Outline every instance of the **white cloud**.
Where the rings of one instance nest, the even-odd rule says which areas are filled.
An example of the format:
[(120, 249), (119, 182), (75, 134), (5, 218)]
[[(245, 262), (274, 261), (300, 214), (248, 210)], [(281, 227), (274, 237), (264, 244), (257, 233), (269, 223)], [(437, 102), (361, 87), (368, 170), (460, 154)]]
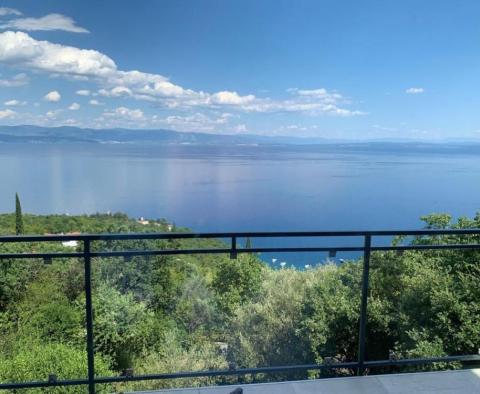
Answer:
[(0, 34), (0, 62), (25, 68), (42, 71), (71, 79), (86, 78), (97, 82), (101, 87), (98, 94), (107, 97), (128, 97), (138, 100), (146, 100), (171, 109), (181, 108), (188, 109), (195, 107), (218, 109), (228, 107), (239, 111), (264, 113), (269, 112), (304, 112), (314, 115), (328, 114), (335, 116), (351, 116), (364, 114), (364, 112), (342, 108), (350, 102), (338, 93), (320, 89), (304, 90), (290, 89), (291, 97), (285, 100), (276, 100), (268, 98), (259, 98), (251, 94), (241, 95), (234, 91), (224, 91), (209, 93), (184, 88), (171, 82), (162, 75), (141, 72), (136, 70), (128, 71), (119, 70), (111, 58), (95, 50), (87, 50), (36, 40), (22, 32), (8, 31)]
[(116, 71), (116, 66), (113, 60), (97, 51), (93, 50), (84, 50), (73, 47), (54, 44), (47, 41), (39, 41), (32, 38), (26, 33), (8, 31), (0, 34), (0, 62), (52, 73), (62, 74), (68, 76), (106, 77)]
[(90, 95), (90, 91), (85, 89), (81, 89), (83, 90), (77, 90), (76, 93), (77, 95), (84, 96), (88, 96)]
[(234, 130), (235, 132), (240, 133), (247, 132), (247, 130), (248, 130), (246, 125), (244, 124), (240, 124), (236, 126), (235, 125)]
[(406, 90), (405, 93), (410, 94), (420, 94), (425, 92), (424, 88), (418, 87), (411, 87)]
[(44, 100), (47, 101), (52, 102), (56, 102), (60, 101), (61, 97), (60, 93), (57, 91), (51, 91), (44, 96)]
[(100, 89), (98, 93), (102, 96), (108, 97), (112, 97), (131, 96), (132, 94), (132, 90), (124, 86), (118, 86), (108, 90), (104, 89)]
[(29, 79), (27, 75), (23, 73), (21, 73), (16, 75), (9, 79), (0, 79), (0, 87), (17, 87), (26, 85), (29, 81)]
[(51, 110), (53, 111), (48, 111), (46, 114), (47, 117), (50, 118), (56, 118), (56, 117), (58, 113), (58, 111), (55, 111)]
[(91, 99), (89, 102), (90, 105), (95, 106), (99, 106), (104, 104), (95, 99)]
[(72, 18), (59, 14), (49, 14), (39, 18), (33, 18), (31, 17), (14, 19), (0, 25), (0, 29), (10, 29), (30, 31), (46, 31), (59, 30), (77, 33), (88, 33), (89, 31), (84, 28), (77, 26), (75, 22)]
[(16, 112), (9, 109), (5, 109), (7, 110), (0, 110), (0, 119), (6, 119), (14, 117), (17, 113)]
[(80, 104), (79, 104), (75, 102), (71, 104), (68, 108), (70, 110), (75, 111), (80, 109)]
[(262, 113), (279, 112), (302, 112), (314, 115), (320, 115), (320, 114), (346, 117), (350, 116), (365, 115), (365, 112), (356, 110), (348, 110), (339, 106), (350, 102), (337, 92), (330, 92), (322, 88), (320, 89), (307, 90), (291, 89), (287, 91), (291, 94), (291, 98), (283, 100), (261, 99), (257, 99), (249, 103), (242, 105), (242, 109), (249, 112), (258, 112)]
[(216, 104), (237, 105), (241, 105), (248, 104), (254, 102), (256, 98), (254, 95), (241, 96), (236, 92), (222, 91), (217, 93), (216, 93), (211, 96), (211, 101)]
[(222, 113), (215, 117), (198, 112), (189, 115), (184, 116), (180, 115), (171, 115), (164, 118), (155, 115), (150, 119), (150, 123), (153, 127), (157, 126), (164, 127), (178, 131), (190, 131), (213, 132), (228, 132), (232, 131), (237, 132), (236, 127), (232, 127), (228, 124), (233, 115), (229, 113)]
[(18, 10), (6, 7), (0, 7), (0, 16), (4, 16), (11, 15), (21, 16), (23, 14)]
[(122, 118), (122, 119), (135, 121), (144, 119), (144, 114), (142, 110), (138, 109), (131, 109), (124, 107), (119, 107), (114, 110), (110, 111), (104, 111), (103, 115), (107, 117), (111, 117)]
[(310, 90), (300, 89), (292, 88), (294, 89), (288, 89), (289, 92), (296, 95), (305, 97), (320, 98), (330, 102), (333, 103), (337, 100), (342, 99), (341, 95), (337, 93), (328, 92), (325, 88), (314, 89)]
[(303, 131), (307, 130), (307, 127), (300, 125), (294, 124), (290, 124), (292, 125), (289, 125), (282, 127), (282, 129), (289, 130)]
[(57, 120), (57, 116), (63, 112), (63, 109), (57, 109), (55, 110), (50, 110), (46, 112), (45, 116), (50, 120)]
[(26, 103), (25, 101), (21, 101), (14, 99), (13, 100), (9, 100), (4, 102), (4, 105), (7, 106), (14, 106), (25, 105)]

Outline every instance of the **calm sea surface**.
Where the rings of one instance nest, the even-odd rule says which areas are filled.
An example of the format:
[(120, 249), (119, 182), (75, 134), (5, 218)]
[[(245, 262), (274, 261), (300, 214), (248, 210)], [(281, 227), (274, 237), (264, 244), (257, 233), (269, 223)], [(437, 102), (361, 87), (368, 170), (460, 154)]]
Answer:
[[(422, 228), (419, 216), (433, 212), (448, 212), (456, 216), (473, 216), (480, 207), (480, 153), (445, 149), (380, 148), (332, 146), (288, 147), (261, 147), (249, 146), (227, 147), (111, 145), (31, 145), (0, 144), (0, 212), (11, 212), (14, 207), (14, 192), (20, 193), (24, 211), (32, 213), (67, 213), (71, 214), (121, 211), (135, 217), (163, 218), (198, 231), (268, 231), (386, 229)], [(267, 256), (299, 265), (316, 262), (321, 256)]]

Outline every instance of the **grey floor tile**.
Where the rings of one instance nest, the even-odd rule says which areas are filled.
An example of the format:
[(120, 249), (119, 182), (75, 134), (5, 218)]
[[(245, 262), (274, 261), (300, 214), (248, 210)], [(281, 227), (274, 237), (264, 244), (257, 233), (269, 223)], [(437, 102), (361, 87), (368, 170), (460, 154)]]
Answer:
[(242, 387), (244, 394), (374, 394), (428, 394), (432, 393), (447, 394), (469, 394), (480, 393), (480, 369), (473, 370), (451, 371), (424, 373), (418, 373), (383, 375), (360, 377), (324, 379), (290, 382), (225, 386), (186, 389), (166, 390), (151, 392), (135, 393), (140, 394), (230, 394), (236, 387)]
[(344, 378), (328, 379), (312, 381), (299, 382), (294, 384), (295, 394), (342, 394), (347, 393), (370, 394), (388, 394), (384, 387), (380, 384), (376, 377), (365, 377), (361, 379), (353, 378)]
[(379, 380), (384, 386), (389, 394), (417, 393), (419, 394), (442, 393), (468, 394), (476, 392), (475, 384), (468, 377), (470, 371), (448, 371), (444, 372), (415, 373), (379, 376)]

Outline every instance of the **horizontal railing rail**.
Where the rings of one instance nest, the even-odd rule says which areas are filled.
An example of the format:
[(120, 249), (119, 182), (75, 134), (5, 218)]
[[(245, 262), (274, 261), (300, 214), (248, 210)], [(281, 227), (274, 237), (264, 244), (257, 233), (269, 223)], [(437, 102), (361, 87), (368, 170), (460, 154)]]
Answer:
[[(370, 272), (370, 256), (373, 251), (444, 250), (480, 250), (480, 229), (423, 229), (425, 230), (375, 231), (262, 232), (172, 233), (69, 234), (63, 235), (38, 235), (0, 236), (0, 245), (10, 243), (34, 243), (77, 241), (84, 245), (74, 252), (50, 252), (0, 253), (0, 259), (40, 259), (49, 260), (57, 258), (81, 258), (84, 263), (84, 275), (87, 363), (88, 371), (86, 379), (58, 380), (54, 374), (44, 381), (0, 383), (0, 390), (84, 385), (88, 386), (89, 394), (95, 394), (95, 384), (149, 380), (224, 376), (283, 372), (305, 370), (356, 369), (358, 375), (362, 375), (366, 368), (429, 364), (441, 362), (480, 362), (480, 354), (450, 356), (429, 358), (378, 360), (365, 360), (368, 295)], [(123, 257), (193, 254), (227, 254), (233, 259), (243, 253), (290, 253), (325, 252), (332, 256), (339, 252), (363, 252), (363, 264), (359, 321), (358, 357), (356, 361), (349, 362), (261, 367), (256, 368), (200, 371), (139, 375), (128, 374), (124, 376), (102, 377), (95, 377), (93, 315), (91, 277), (91, 258)], [(136, 250), (92, 250), (92, 243), (96, 241), (149, 240), (180, 240), (183, 239), (229, 239), (230, 242), (217, 248), (207, 248)], [(274, 238), (331, 238), (333, 237), (355, 237), (364, 242), (356, 246), (337, 245), (326, 247), (238, 247), (237, 239)], [(422, 244), (418, 243), (383, 245), (374, 245), (372, 241), (374, 237), (415, 237), (450, 236), (478, 236), (478, 241), (474, 243), (450, 243)]]

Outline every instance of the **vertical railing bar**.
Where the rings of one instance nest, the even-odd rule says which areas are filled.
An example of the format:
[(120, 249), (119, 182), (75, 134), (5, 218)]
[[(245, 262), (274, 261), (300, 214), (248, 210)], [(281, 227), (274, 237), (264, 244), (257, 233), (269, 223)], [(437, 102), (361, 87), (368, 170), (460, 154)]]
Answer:
[(361, 376), (364, 372), (365, 350), (366, 343), (365, 342), (367, 322), (367, 308), (368, 300), (369, 278), (370, 265), (371, 243), (371, 235), (366, 233), (364, 240), (364, 250), (363, 265), (362, 284), (361, 297), (360, 318), (359, 331), (358, 354), (358, 364), (357, 375)]
[(237, 257), (237, 238), (236, 236), (232, 236), (231, 241), (231, 246), (230, 259), (236, 259)]
[(86, 323), (87, 337), (87, 354), (88, 376), (88, 390), (89, 394), (95, 394), (95, 380), (94, 357), (94, 348), (93, 325), (92, 289), (91, 282), (92, 282), (91, 273), (91, 248), (90, 239), (84, 239), (84, 264), (85, 296)]

